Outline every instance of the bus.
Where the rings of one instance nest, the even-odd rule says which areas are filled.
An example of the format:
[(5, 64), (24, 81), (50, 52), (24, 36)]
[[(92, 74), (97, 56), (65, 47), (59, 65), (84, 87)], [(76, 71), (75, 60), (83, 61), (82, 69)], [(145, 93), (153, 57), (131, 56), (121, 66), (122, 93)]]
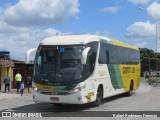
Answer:
[(123, 93), (127, 94), (129, 97), (133, 92), (134, 90), (138, 89), (140, 82), (140, 52), (138, 48), (124, 43), (114, 39), (102, 36), (92, 35), (67, 35), (65, 36), (56, 36), (47, 38), (42, 41), (37, 48), (36, 53), (34, 64), (33, 84), (32, 85), (33, 100), (36, 102), (41, 102), (57, 104), (80, 104), (91, 103), (95, 106), (98, 106), (102, 103), (103, 99), (112, 96)]

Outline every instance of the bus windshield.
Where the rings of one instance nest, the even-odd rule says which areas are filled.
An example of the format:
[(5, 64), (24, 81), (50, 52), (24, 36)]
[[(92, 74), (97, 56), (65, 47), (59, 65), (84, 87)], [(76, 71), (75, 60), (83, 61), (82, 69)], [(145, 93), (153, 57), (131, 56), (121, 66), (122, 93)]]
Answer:
[(35, 66), (34, 70), (35, 70), (34, 76), (34, 80), (41, 83), (48, 84), (58, 83), (74, 81), (81, 80), (82, 78), (82, 70), (83, 68), (81, 63), (81, 59), (83, 48), (82, 44), (78, 46), (74, 45), (76, 46), (41, 46), (38, 48), (35, 60)]

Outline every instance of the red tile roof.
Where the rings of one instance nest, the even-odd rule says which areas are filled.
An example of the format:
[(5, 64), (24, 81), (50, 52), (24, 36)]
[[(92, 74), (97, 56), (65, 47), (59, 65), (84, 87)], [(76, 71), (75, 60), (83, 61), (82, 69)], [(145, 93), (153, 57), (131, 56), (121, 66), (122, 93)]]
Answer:
[(14, 67), (14, 62), (11, 60), (4, 59), (0, 59), (0, 67)]

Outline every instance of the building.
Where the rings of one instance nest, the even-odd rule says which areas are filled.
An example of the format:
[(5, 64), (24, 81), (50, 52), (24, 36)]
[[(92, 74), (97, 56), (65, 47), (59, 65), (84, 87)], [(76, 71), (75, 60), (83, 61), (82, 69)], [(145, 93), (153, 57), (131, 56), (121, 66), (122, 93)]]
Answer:
[(11, 79), (11, 83), (10, 85), (11, 89), (12, 89), (16, 88), (15, 83), (15, 76), (18, 71), (19, 71), (22, 76), (22, 81), (23, 79), (25, 86), (27, 82), (26, 80), (27, 76), (31, 76), (32, 78), (33, 74), (33, 63), (28, 63), (27, 65), (24, 61), (14, 60), (10, 59), (10, 52), (6, 51), (0, 51), (0, 90), (4, 91), (2, 90), (4, 90), (4, 86), (3, 82), (6, 75), (6, 74), (10, 74), (9, 75)]
[(6, 51), (0, 51), (0, 90), (1, 90), (3, 86), (3, 82), (6, 75), (6, 74), (10, 74), (9, 75), (11, 79), (11, 83), (13, 80), (13, 71), (14, 63), (10, 58), (10, 52)]
[[(31, 76), (32, 78), (33, 74), (33, 63), (28, 63), (27, 65), (24, 61), (14, 60), (13, 59), (14, 65), (13, 72), (13, 76), (15, 76), (18, 71), (19, 71), (19, 72), (22, 76), (22, 80), (24, 81), (25, 87), (27, 83), (27, 80), (26, 80), (28, 76)], [(12, 88), (15, 88), (15, 84), (14, 85), (13, 83)], [(14, 84), (15, 82), (15, 78), (13, 82)]]

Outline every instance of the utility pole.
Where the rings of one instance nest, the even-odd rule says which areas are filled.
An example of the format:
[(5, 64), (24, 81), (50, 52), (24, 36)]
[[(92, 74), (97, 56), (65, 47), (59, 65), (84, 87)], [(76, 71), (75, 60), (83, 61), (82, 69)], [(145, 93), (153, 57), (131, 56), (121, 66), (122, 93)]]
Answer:
[[(158, 28), (156, 23), (154, 24), (155, 26), (155, 36), (156, 50), (155, 51), (157, 56), (156, 61), (156, 77), (158, 74), (158, 49), (157, 51), (158, 45), (157, 46), (158, 42), (158, 35), (157, 37), (158, 33), (157, 32)], [(145, 9), (143, 7), (139, 7), (139, 9), (143, 11)]]
[(158, 43), (157, 30), (157, 25), (155, 24), (156, 37), (155, 40), (156, 38), (156, 53), (157, 57), (156, 60), (156, 78), (158, 75), (158, 49), (157, 51), (158, 46), (157, 48)]

